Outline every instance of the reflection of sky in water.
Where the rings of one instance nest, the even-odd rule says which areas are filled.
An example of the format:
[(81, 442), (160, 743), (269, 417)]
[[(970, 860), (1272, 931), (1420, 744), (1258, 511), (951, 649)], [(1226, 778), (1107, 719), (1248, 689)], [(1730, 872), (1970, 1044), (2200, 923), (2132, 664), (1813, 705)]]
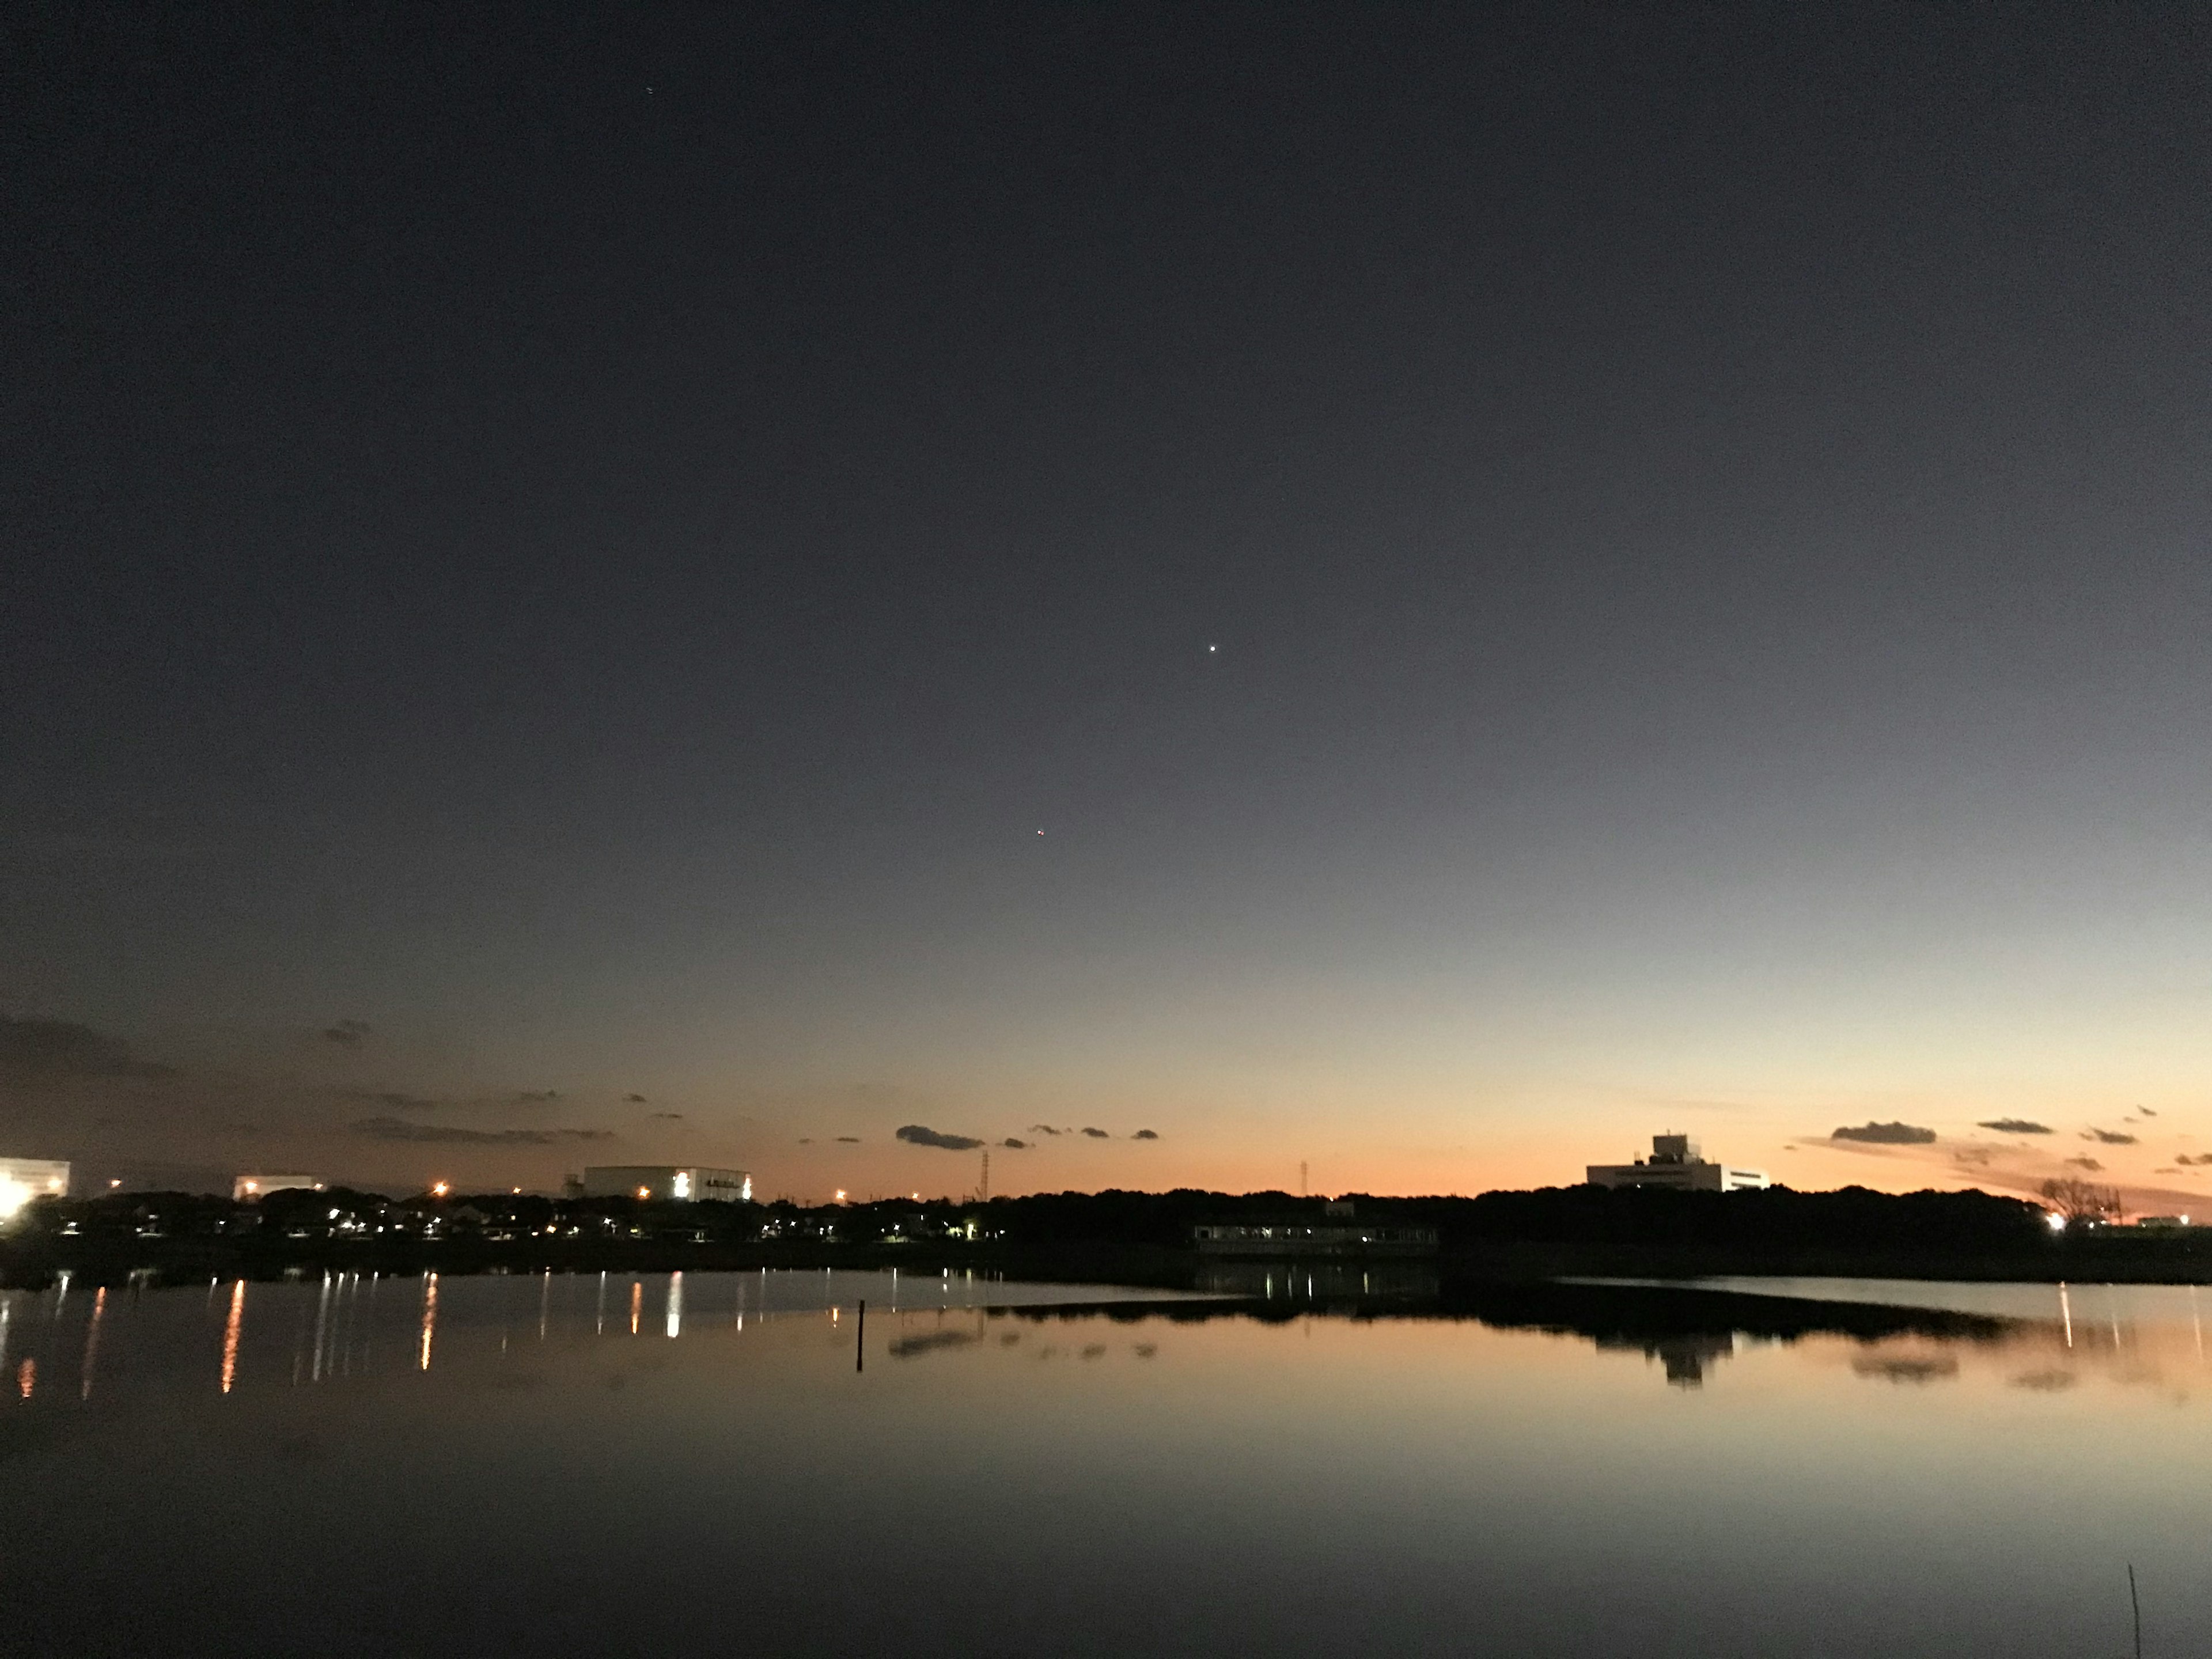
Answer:
[[(1944, 1653), (2124, 1651), (2127, 1561), (2144, 1583), (2147, 1651), (2202, 1651), (2212, 1639), (2198, 1558), (2212, 1514), (2212, 1376), (2186, 1288), (2070, 1286), (2063, 1315), (2054, 1286), (1911, 1286), (1923, 1306), (2031, 1316), (1967, 1328), (1602, 1330), (1576, 1316), (1256, 1319), (1204, 1304), (1072, 1311), (1050, 1302), (1116, 1294), (926, 1276), (700, 1274), (372, 1279), (0, 1296), (1, 1556), (20, 1650), (90, 1655), (247, 1650), (278, 1654), (635, 1652), (717, 1642), (774, 1653)], [(866, 1368), (855, 1371), (858, 1302), (866, 1299)]]

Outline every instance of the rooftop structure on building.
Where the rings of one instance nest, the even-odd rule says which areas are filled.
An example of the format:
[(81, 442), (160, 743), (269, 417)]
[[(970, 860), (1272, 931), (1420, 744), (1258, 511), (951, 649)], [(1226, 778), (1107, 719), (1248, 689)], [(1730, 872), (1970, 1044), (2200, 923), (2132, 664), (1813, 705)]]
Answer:
[(586, 1169), (577, 1185), (582, 1197), (626, 1197), (668, 1200), (750, 1201), (753, 1186), (748, 1171), (700, 1166), (598, 1166)]
[(246, 1202), (257, 1200), (272, 1192), (299, 1189), (322, 1190), (325, 1183), (312, 1174), (241, 1174), (234, 1178), (234, 1201)]
[(0, 1158), (0, 1220), (8, 1218), (32, 1199), (42, 1196), (66, 1196), (70, 1186), (70, 1167), (69, 1161), (16, 1158)]
[(1705, 1159), (1698, 1143), (1687, 1134), (1655, 1134), (1651, 1156), (1628, 1164), (1587, 1166), (1587, 1182), (1606, 1188), (1653, 1187), (1680, 1190), (1725, 1192), (1741, 1189), (1764, 1189), (1771, 1184), (1765, 1171), (1733, 1167)]

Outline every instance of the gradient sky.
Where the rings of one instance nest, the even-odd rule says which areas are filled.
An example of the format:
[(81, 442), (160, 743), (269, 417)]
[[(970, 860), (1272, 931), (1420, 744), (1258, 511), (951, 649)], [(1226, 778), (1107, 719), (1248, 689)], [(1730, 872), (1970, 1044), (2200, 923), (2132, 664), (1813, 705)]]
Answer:
[[(2212, 1190), (2175, 1156), (2212, 1146), (2212, 561), (2207, 561), (2212, 40), (2193, 8), (1642, 8), (922, 7), (620, 10), (48, 7), (16, 21), (0, 88), (9, 360), (0, 682), (0, 1147), (132, 1172), (299, 1164), (337, 1178), (549, 1184), (587, 1160), (738, 1162), (772, 1194), (969, 1188), (976, 1159), (891, 1139), (905, 1123), (997, 1142), (994, 1188), (1208, 1185), (1428, 1192), (1565, 1182), (1673, 1127), (1800, 1185), (2030, 1184), (2082, 1156), (2159, 1206)], [(1876, 1118), (1936, 1129), (1932, 1146), (1839, 1147), (1828, 1132)]]

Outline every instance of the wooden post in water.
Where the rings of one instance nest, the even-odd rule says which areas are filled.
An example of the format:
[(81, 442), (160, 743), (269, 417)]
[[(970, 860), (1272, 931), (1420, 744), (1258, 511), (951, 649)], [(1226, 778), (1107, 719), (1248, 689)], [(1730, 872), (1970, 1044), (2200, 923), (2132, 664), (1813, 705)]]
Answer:
[(858, 1304), (858, 1316), (856, 1321), (856, 1374), (864, 1371), (865, 1356), (865, 1331), (866, 1300), (861, 1298)]

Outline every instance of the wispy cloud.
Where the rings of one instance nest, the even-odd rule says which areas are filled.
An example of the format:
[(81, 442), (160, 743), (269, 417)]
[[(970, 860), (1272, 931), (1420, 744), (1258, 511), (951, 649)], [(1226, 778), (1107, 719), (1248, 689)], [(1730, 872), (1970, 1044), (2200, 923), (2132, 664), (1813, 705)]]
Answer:
[(953, 1151), (967, 1151), (981, 1147), (985, 1143), (978, 1138), (947, 1133), (921, 1125), (908, 1124), (896, 1130), (896, 1139), (909, 1144)]
[(132, 1059), (124, 1043), (77, 1023), (57, 1020), (0, 1018), (0, 1077), (13, 1081), (59, 1081), (75, 1079), (122, 1078), (164, 1079), (179, 1075), (173, 1067)]
[(1033, 1144), (1014, 1137), (1007, 1137), (1000, 1143), (1002, 1146), (1008, 1149), (1021, 1150), (1029, 1149)]
[(518, 1145), (544, 1146), (572, 1141), (596, 1142), (616, 1139), (611, 1131), (584, 1128), (511, 1128), (497, 1130), (479, 1130), (453, 1126), (418, 1124), (388, 1116), (360, 1120), (349, 1126), (352, 1133), (369, 1139), (393, 1142), (419, 1142), (480, 1145)]
[(1156, 1131), (1148, 1128), (1137, 1130), (1131, 1138), (1136, 1140), (1158, 1140), (1160, 1137)]
[(1111, 1139), (1108, 1131), (1093, 1127), (1085, 1127), (1080, 1133), (1085, 1137), (1097, 1139)]
[(334, 1045), (349, 1049), (359, 1049), (371, 1034), (371, 1027), (365, 1023), (356, 1019), (348, 1018), (340, 1020), (321, 1032), (321, 1039)]
[(1883, 1122), (1870, 1121), (1862, 1126), (1837, 1127), (1832, 1133), (1831, 1139), (1885, 1145), (1918, 1145), (1933, 1143), (1936, 1138), (1934, 1129), (1909, 1125), (1900, 1121)]
[(2081, 1138), (2110, 1146), (2125, 1146), (2137, 1144), (2137, 1137), (2134, 1134), (2093, 1127), (2082, 1134)]
[(2024, 1135), (2043, 1135), (2055, 1133), (2051, 1127), (2036, 1121), (2017, 1118), (2001, 1118), (1978, 1123), (1977, 1127), (2003, 1133)]

